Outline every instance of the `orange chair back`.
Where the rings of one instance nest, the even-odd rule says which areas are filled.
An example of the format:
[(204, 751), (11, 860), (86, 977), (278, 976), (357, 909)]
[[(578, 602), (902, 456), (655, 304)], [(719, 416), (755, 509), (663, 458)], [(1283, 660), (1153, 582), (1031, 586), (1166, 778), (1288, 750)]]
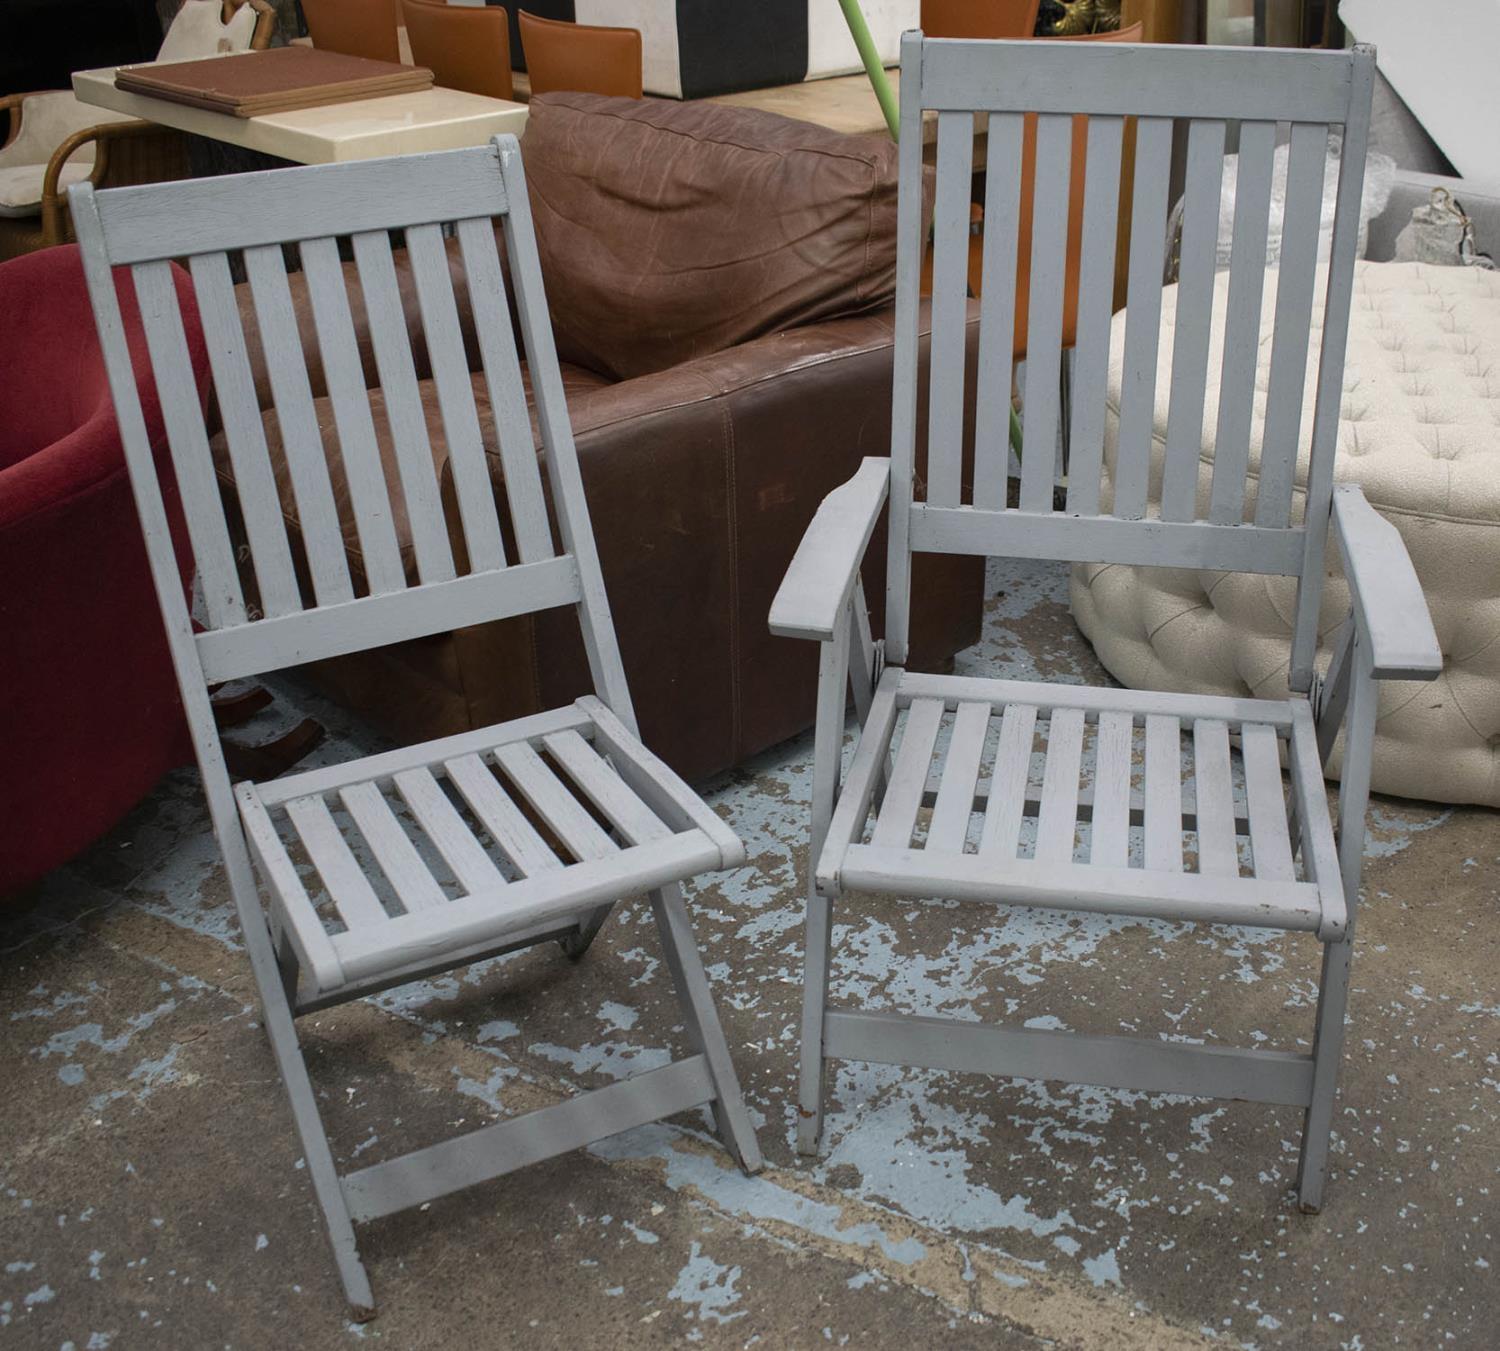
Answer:
[(1034, 32), (1041, 0), (922, 0), (920, 8), (920, 27), (925, 36), (944, 38), (1012, 39), (1030, 38)]
[(452, 5), (443, 0), (400, 0), (413, 63), (432, 69), (437, 86), (510, 101), (513, 93), (508, 20), (505, 9), (493, 6), (476, 7)]
[(519, 30), (532, 95), (558, 91), (574, 91), (635, 98), (643, 96), (641, 34), (635, 29), (591, 26), (539, 18), (523, 10), (518, 13)]
[(398, 37), (398, 0), (301, 0), (302, 10), (314, 48), (394, 63), (401, 61)]

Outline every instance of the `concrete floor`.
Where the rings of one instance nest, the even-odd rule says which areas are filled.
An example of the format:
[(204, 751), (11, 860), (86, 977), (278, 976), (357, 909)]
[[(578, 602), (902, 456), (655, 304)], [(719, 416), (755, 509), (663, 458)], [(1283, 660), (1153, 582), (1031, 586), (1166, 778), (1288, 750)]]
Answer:
[[(173, 774), (121, 828), (0, 917), (0, 1345), (24, 1347), (325, 1347), (362, 1339), (397, 1346), (923, 1346), (1165, 1348), (1210, 1345), (1314, 1348), (1495, 1347), (1500, 1323), (1500, 835), (1493, 812), (1376, 799), (1327, 1208), (1301, 1217), (1290, 1196), (1301, 1114), (1281, 1109), (845, 1064), (837, 1070), (824, 1157), (805, 1164), (791, 1150), (809, 741), (805, 737), (708, 786), (709, 796), (750, 844), (750, 864), (695, 889), (693, 916), (769, 1164), (756, 1179), (737, 1174), (698, 1115), (643, 1129), (361, 1231), (382, 1315), (366, 1326), (349, 1324), (257, 1009), (194, 774)], [(549, 947), (308, 1019), (302, 1027), (340, 1160), (367, 1162), (664, 1062), (682, 1041), (647, 910), (624, 902), (581, 966)], [(847, 906), (836, 939), (842, 996), (951, 1017), (1306, 1047), (1315, 990), (1317, 944), (1242, 930), (1125, 924), (1101, 918), (872, 901)], [(1098, 681), (1102, 675), (1069, 618), (1060, 570), (996, 571), (985, 641), (960, 667)], [(304, 692), (282, 686), (281, 717), (305, 708), (331, 724), (325, 759), (375, 747), (367, 733)]]

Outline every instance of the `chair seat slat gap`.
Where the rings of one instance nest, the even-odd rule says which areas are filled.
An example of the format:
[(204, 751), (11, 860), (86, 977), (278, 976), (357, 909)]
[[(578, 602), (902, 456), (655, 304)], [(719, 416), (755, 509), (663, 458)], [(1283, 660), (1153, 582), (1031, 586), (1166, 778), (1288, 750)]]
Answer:
[(1210, 510), (1211, 521), (1236, 525), (1243, 523), (1250, 434), (1254, 410), (1256, 376), (1260, 355), (1259, 331), (1263, 300), (1276, 134), (1275, 122), (1254, 122), (1240, 126), (1229, 284), (1226, 308)]
[(1294, 123), (1288, 153), (1281, 253), (1276, 294), (1274, 330), (1261, 449), (1255, 523), (1262, 526), (1285, 526), (1290, 522), (1304, 399), (1309, 373), (1310, 318), (1314, 302), (1328, 128), (1324, 125)]
[(388, 487), (380, 457), (337, 241), (327, 236), (301, 243), (302, 263), (330, 402), (359, 543), (361, 562), (370, 595), (382, 595), (405, 588), (406, 576), (395, 529)]
[(972, 813), (978, 777), (989, 722), (990, 708), (985, 704), (969, 703), (959, 705), (953, 726), (947, 756), (941, 771), (941, 777), (926, 843), (927, 849), (962, 852)]
[(359, 829), (379, 865), (407, 911), (432, 908), (443, 905), (447, 898), (408, 837), (377, 786), (369, 782), (347, 786), (340, 791), (340, 800)]
[(197, 385), (188, 355), (184, 330), (170, 262), (139, 263), (131, 270), (152, 364), (173, 466), (210, 626), (216, 628), (246, 622), (244, 599), (203, 419)]
[(1223, 160), (1226, 126), (1222, 120), (1193, 119), (1188, 132), (1179, 274), (1161, 505), (1162, 519), (1188, 521), (1195, 518), (1203, 444), (1207, 365), (1212, 324)]
[(1027, 797), (1027, 785), (1038, 709), (1035, 705), (1009, 704), (1004, 708), (978, 853), (1005, 861), (1016, 859)]
[(1196, 832), (1198, 836), (1198, 872), (1210, 876), (1233, 877), (1239, 876), (1231, 757), (1227, 722), (1216, 719), (1202, 718), (1195, 721), (1193, 729), (1195, 794), (1194, 799)]
[(388, 235), (383, 231), (355, 233), (351, 239), (384, 400), (419, 577), (423, 584), (452, 579), (456, 574), (423, 410)]
[(972, 178), (973, 117), (966, 113), (943, 113), (938, 118), (937, 180), (933, 241), (933, 289), (931, 319), (927, 500), (955, 507), (960, 503), (966, 343), (966, 286), (968, 255), (969, 206)]
[(507, 564), (468, 366), (448, 262), (439, 224), (412, 227), (406, 231), (406, 244), (439, 404), (448, 456), (471, 571), (489, 571)]
[(974, 505), (1000, 511), (1006, 506), (1010, 455), (1009, 424), (1013, 385), (1016, 272), (1019, 241), (1018, 219), (1024, 143), (1024, 116), (1018, 112), (992, 113), (988, 119), (980, 326), (976, 403)]
[(327, 459), (313, 401), (281, 245), (268, 245), (245, 249), (243, 256), (261, 340), (285, 462), (296, 503), (299, 533), (318, 605), (337, 604), (354, 598), (340, 522), (333, 494)]
[(236, 494), (250, 550), (260, 608), (265, 615), (273, 617), (300, 610), (302, 603), (266, 441), (262, 416), (255, 392), (245, 339), (226, 256), (219, 252), (194, 255), (189, 264), (212, 371), (214, 392), (224, 429), (226, 446), (235, 476)]
[(567, 846), (582, 861), (606, 857), (618, 850), (618, 846), (577, 801), (528, 742), (518, 742), (499, 747), (493, 756), (532, 807)]
[(506, 886), (505, 880), (428, 769), (418, 768), (397, 772), (393, 778), (395, 787), (434, 846), (454, 873), (464, 891), (469, 895)]
[(1144, 791), (1145, 867), (1156, 871), (1179, 872), (1183, 870), (1182, 805), (1180, 721), (1174, 716), (1151, 714), (1145, 719), (1145, 764)]
[(1066, 510), (1074, 515), (1093, 516), (1099, 511), (1114, 275), (1119, 219), (1119, 197), (1124, 119), (1117, 117), (1093, 117), (1088, 124), (1074, 355), (1072, 415)]
[(1093, 866), (1126, 868), (1129, 860), (1129, 833), (1132, 811), (1132, 760), (1134, 718), (1129, 712), (1106, 710), (1098, 715), (1091, 829), (1090, 862)]
[(390, 919), (321, 796), (307, 796), (286, 802), (287, 814), (319, 876), (327, 889), (337, 911), (350, 931), (360, 927), (385, 924)]
[(1035, 857), (1040, 861), (1068, 863), (1073, 859), (1085, 723), (1084, 712), (1078, 709), (1057, 709), (1052, 712), (1049, 722), (1045, 770), (1039, 808)]
[(1254, 874), (1257, 879), (1269, 881), (1292, 881), (1295, 875), (1291, 852), (1278, 740), (1272, 728), (1247, 723), (1241, 730), (1241, 747), (1245, 774)]
[(546, 842), (496, 781), (494, 775), (478, 754), (470, 753), (445, 760), (444, 767), (450, 780), (501, 851), (520, 872), (527, 876), (560, 869), (564, 866)]
[(1113, 516), (1132, 520), (1144, 517), (1148, 492), (1161, 316), (1163, 263), (1173, 131), (1171, 119), (1144, 117), (1137, 124), (1121, 399), (1114, 479)]
[(944, 710), (942, 701), (923, 699), (911, 705), (886, 792), (878, 814), (871, 842), (883, 846), (905, 847), (911, 840)]

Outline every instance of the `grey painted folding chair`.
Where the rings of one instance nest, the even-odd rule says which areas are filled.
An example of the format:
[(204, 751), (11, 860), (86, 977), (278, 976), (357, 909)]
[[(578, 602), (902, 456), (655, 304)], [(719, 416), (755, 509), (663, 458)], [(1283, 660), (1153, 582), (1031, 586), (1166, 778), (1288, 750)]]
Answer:
[[(709, 1103), (726, 1146), (749, 1172), (761, 1162), (677, 883), (743, 861), (741, 841), (639, 740), (601, 578), (548, 319), (518, 144), (503, 136), (485, 148), (74, 195), (71, 202), (147, 545), (209, 804), (275, 1052), (349, 1301), (358, 1315), (374, 1311), (351, 1222), (383, 1216), (643, 1123)], [(694, 1054), (662, 1068), (425, 1149), (338, 1176), (295, 1035), (293, 1016), (549, 938), (580, 955), (619, 896), (648, 891)], [(528, 718), (267, 783), (229, 784), (205, 685), (452, 628), (563, 605), (576, 607), (598, 696)], [(159, 484), (135, 391), (111, 267), (124, 265), (134, 278), (206, 611), (198, 634), (184, 603)], [(282, 242), (299, 243), (367, 580), (351, 576), (291, 305)], [(168, 260), (188, 257), (249, 546), (254, 592), (237, 570)], [(304, 537), (307, 579), (295, 571), (229, 276), (233, 254), (249, 276)], [(444, 520), (387, 233), (403, 228), (439, 396), (461, 520)], [(415, 576), (408, 575), (394, 528), (396, 486), (382, 473), (340, 259), (340, 239), (352, 243), (399, 461), (399, 494), (411, 528)], [(478, 421), (443, 240), (443, 221), (456, 233), (498, 436), (510, 519), (501, 521)], [(550, 528), (499, 260), (496, 225), (503, 226), (557, 524)]]
[[(1334, 489), (1335, 447), (1373, 69), (1373, 53), (946, 41), (903, 38), (900, 230), (891, 460), (872, 460), (826, 500), (804, 538), (770, 613), (773, 632), (821, 641), (807, 919), (799, 1148), (815, 1152), (822, 1124), (825, 1060), (845, 1058), (1289, 1104), (1306, 1108), (1298, 1190), (1305, 1210), (1320, 1206), (1345, 1010), (1379, 678), (1431, 679), (1441, 665), (1425, 602), (1399, 536), (1351, 485)], [(1324, 946), (1321, 990), (1312, 1055), (999, 1027), (827, 1006), (833, 903), (860, 890), (1309, 932)], [(916, 551), (1092, 561), (1298, 576), (1288, 700), (1212, 697), (905, 672), (911, 557)], [(1055, 507), (1053, 476), (1065, 239), (1049, 223), (1067, 220), (1071, 115), (1090, 115), (1071, 468), (1065, 506)], [(1024, 113), (1040, 113), (1019, 506), (1007, 507), (1006, 440), (1018, 187)], [(975, 112), (988, 116), (987, 219), (972, 492), (965, 490), (965, 258)], [(938, 110), (936, 230), (926, 496), (916, 497), (917, 283), (921, 249), (922, 110)], [(1164, 230), (1174, 122), (1186, 132), (1186, 209), (1165, 451), (1153, 458)], [(1258, 479), (1248, 472), (1276, 123), (1290, 121), (1290, 171)], [(1135, 118), (1133, 217), (1119, 431), (1111, 465), (1104, 458), (1116, 210), (1126, 118)], [(1217, 420), (1204, 425), (1222, 160), (1228, 119), (1239, 120), (1240, 167)], [(1338, 534), (1353, 602), (1326, 676), (1313, 669), (1329, 527)], [(888, 585), (883, 650), (871, 643), (858, 566), (889, 495)], [(1319, 215), (1330, 124), (1344, 128), (1331, 266), (1317, 285)], [(1322, 291), (1322, 328), (1301, 513), (1293, 511), (1316, 294)], [(1346, 733), (1336, 835), (1321, 774), (1341, 725)], [(847, 678), (863, 728), (846, 773), (840, 774)]]

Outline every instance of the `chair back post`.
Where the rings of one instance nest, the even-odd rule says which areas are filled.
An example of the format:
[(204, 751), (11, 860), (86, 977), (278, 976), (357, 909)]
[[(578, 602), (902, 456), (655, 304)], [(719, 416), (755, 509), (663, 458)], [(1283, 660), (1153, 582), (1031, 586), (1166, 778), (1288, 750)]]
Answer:
[[(917, 32), (904, 36), (887, 647), (893, 665), (906, 659), (911, 552), (989, 555), (1304, 576), (1292, 675), (1305, 685), (1310, 676), (1330, 495), (1372, 78), (1370, 53), (1163, 47), (1136, 44), (928, 39)], [(922, 113), (938, 114), (925, 495), (915, 496), (915, 408), (921, 379), (914, 270), (921, 256)], [(976, 388), (967, 390), (970, 178), (977, 166), (988, 172)], [(1162, 287), (1172, 149), (1180, 130), (1187, 149), (1180, 278), (1174, 294)], [(1241, 128), (1240, 174), (1228, 278), (1218, 280), (1219, 206), (1228, 123)], [(1024, 332), (1027, 359), (1018, 505), (1007, 497), (1012, 350)], [(1333, 127), (1345, 133), (1334, 243), (1326, 271), (1318, 256), (1324, 167)], [(1281, 257), (1267, 285), (1266, 243), (1278, 128), (1290, 125)], [(1114, 260), (1121, 201), (1130, 205), (1127, 305), (1122, 334), (1113, 322)], [(1065, 500), (1058, 500), (1054, 452), (1065, 417), (1072, 451)], [(1075, 335), (1068, 335), (1070, 234), (1081, 236)], [(1069, 409), (1059, 399), (1059, 367), (1068, 337), (1075, 336), (1076, 366)], [(1027, 134), (1035, 119), (1034, 192), (1020, 190)], [(1300, 453), (1309, 443), (1305, 512), (1293, 517)], [(1106, 404), (1112, 366), (1121, 392), (1115, 434), (1109, 437)], [(1311, 363), (1317, 363), (1315, 414), (1306, 428), (1302, 401)], [(975, 115), (986, 134), (986, 164), (973, 163)], [(1264, 422), (1259, 466), (1250, 467), (1252, 422)], [(965, 395), (975, 404), (973, 451), (965, 443)], [(1310, 345), (1318, 299), (1325, 319), (1318, 354)], [(1063, 228), (1078, 196), (1083, 196), (1078, 231)], [(1034, 222), (1026, 258), (1018, 250), (1027, 213)], [(1209, 407), (1208, 385), (1218, 375), (1218, 408)], [(1134, 155), (1127, 154), (1126, 125), (1135, 125)]]

